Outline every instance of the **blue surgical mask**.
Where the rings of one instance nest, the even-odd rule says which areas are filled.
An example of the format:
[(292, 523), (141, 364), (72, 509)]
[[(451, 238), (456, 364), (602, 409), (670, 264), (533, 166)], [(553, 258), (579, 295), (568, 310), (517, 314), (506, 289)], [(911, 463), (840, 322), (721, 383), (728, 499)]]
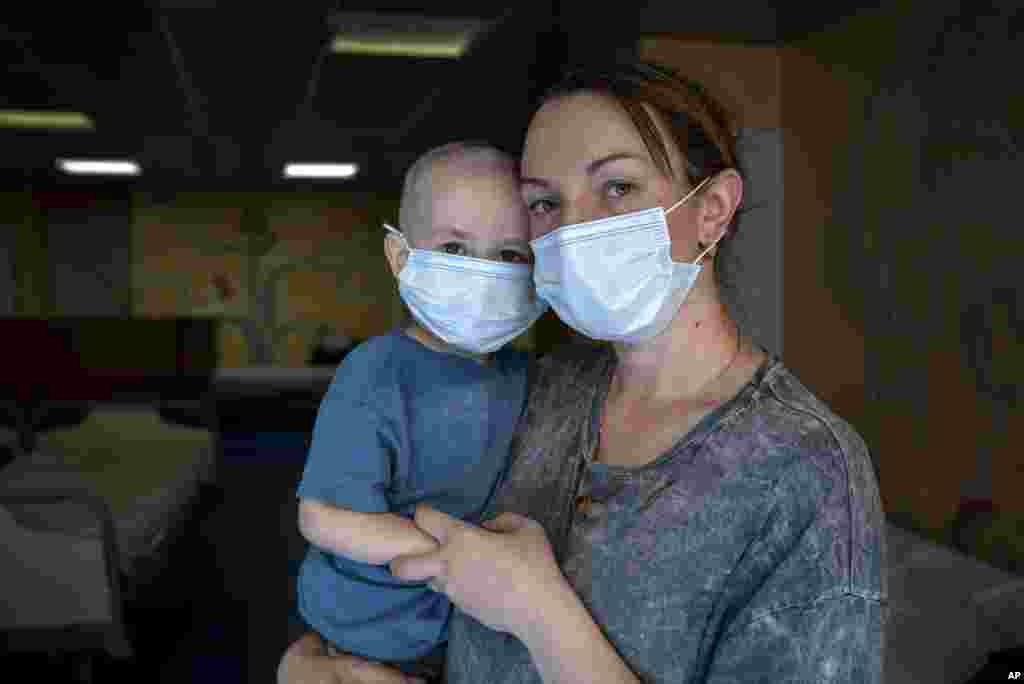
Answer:
[(666, 211), (660, 207), (564, 226), (530, 243), (535, 255), (534, 278), (538, 295), (547, 301), (565, 323), (588, 338), (614, 342), (635, 343), (647, 340), (664, 331), (675, 317), (702, 270), (700, 260), (721, 238), (717, 239), (691, 263), (673, 262), (666, 215), (695, 195), (713, 177), (708, 177)]
[(409, 252), (406, 262), (399, 274), (399, 293), (417, 322), (440, 339), (460, 350), (477, 354), (493, 352), (525, 332), (547, 309), (547, 304), (535, 294), (532, 277), (532, 266), (525, 264), (513, 264), (410, 248), (403, 233), (384, 223), (386, 229), (396, 234)]

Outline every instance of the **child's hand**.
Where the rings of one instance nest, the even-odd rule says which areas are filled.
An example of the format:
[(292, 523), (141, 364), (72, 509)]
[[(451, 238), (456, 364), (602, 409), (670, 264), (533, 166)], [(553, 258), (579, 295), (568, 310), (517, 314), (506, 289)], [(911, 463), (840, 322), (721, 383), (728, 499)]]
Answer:
[(310, 633), (294, 643), (288, 648), (280, 663), (277, 674), (277, 684), (425, 684), (425, 680), (405, 675), (395, 668), (367, 661), (357, 657), (348, 655), (329, 656), (325, 653), (318, 635)]
[(304, 500), (299, 505), (299, 525), (301, 533), (312, 545), (338, 555), (373, 565), (384, 565), (399, 555), (418, 555), (432, 552), (438, 548), (437, 541), (417, 526), (415, 522), (395, 513), (366, 513), (352, 511), (318, 501)]
[(416, 529), (420, 534), (403, 534), (401, 544), (394, 547), (397, 552), (394, 557), (402, 556), (419, 555), (434, 552), (440, 548), (440, 544), (427, 532), (416, 526)]

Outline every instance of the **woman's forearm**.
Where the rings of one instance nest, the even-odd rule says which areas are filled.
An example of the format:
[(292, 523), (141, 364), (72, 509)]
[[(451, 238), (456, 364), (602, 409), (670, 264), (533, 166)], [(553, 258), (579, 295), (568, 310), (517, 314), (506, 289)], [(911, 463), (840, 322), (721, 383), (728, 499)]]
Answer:
[(630, 670), (600, 629), (573, 590), (567, 585), (547, 603), (543, 616), (523, 639), (545, 684), (641, 684), (641, 680)]
[(303, 500), (300, 504), (300, 530), (311, 544), (335, 554), (357, 561), (375, 565), (385, 565), (398, 556), (427, 553), (437, 548), (437, 541), (418, 528), (414, 522), (400, 515), (391, 513), (366, 513), (351, 511), (315, 501)]

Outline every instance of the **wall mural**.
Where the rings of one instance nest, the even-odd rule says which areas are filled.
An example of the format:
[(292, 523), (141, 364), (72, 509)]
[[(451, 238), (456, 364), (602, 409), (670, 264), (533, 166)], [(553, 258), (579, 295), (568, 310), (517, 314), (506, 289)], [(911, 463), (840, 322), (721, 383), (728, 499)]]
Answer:
[(218, 317), (221, 321), (221, 365), (304, 365), (315, 343), (326, 335), (342, 334), (357, 340), (384, 333), (393, 323), (397, 295), (383, 255), (383, 236), (369, 227), (391, 211), (388, 200), (353, 202), (351, 206), (338, 206), (316, 196), (282, 200), (248, 195), (237, 203), (210, 204), (205, 198), (179, 198), (172, 204), (161, 204), (140, 197), (134, 213), (133, 293), (137, 315), (189, 315)]

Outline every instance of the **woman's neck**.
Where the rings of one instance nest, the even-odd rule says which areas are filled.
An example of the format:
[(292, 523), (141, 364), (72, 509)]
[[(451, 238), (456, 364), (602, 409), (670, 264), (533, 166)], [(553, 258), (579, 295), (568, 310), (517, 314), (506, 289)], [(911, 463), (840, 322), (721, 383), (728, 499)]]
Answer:
[(722, 378), (739, 354), (740, 340), (737, 327), (730, 317), (725, 307), (717, 298), (711, 297), (704, 301), (692, 300), (685, 305), (668, 329), (651, 340), (635, 345), (615, 344), (618, 362), (610, 393), (611, 397), (632, 402), (664, 403), (698, 398)]
[(472, 360), (482, 365), (489, 365), (491, 360), (491, 354), (475, 354), (458, 349), (447, 343), (413, 320), (404, 329), (405, 333), (425, 346), (437, 352), (452, 354)]

